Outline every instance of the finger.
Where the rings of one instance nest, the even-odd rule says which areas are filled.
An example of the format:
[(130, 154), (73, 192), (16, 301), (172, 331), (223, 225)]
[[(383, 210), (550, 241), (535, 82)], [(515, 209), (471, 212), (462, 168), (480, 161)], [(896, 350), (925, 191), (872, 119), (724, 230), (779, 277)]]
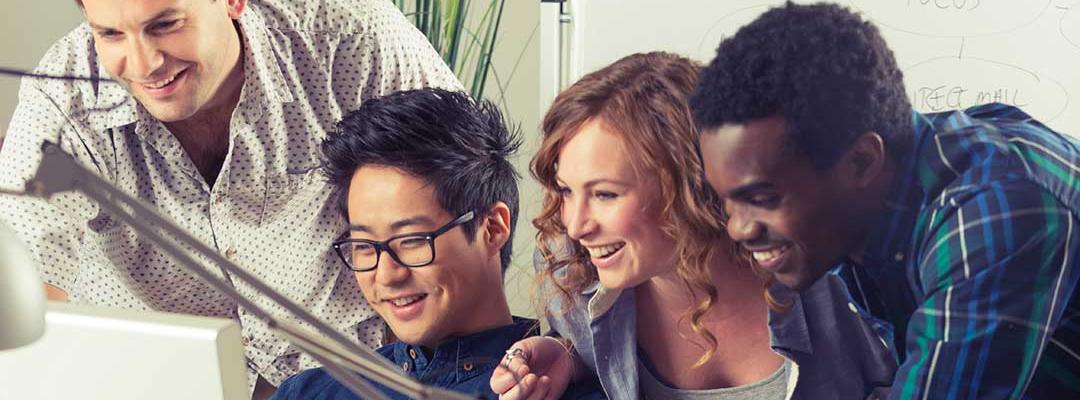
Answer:
[(541, 378), (546, 381), (546, 394), (543, 400), (559, 400), (565, 392), (565, 388), (561, 389), (561, 390), (556, 388), (553, 379), (545, 376)]
[(489, 382), (490, 387), (494, 393), (503, 394), (516, 385), (516, 380), (513, 375), (514, 374), (500, 365), (495, 369)]
[(527, 364), (519, 358), (515, 358), (510, 361), (509, 368), (504, 358), (498, 365), (491, 378), (490, 385), (493, 391), (497, 393), (504, 393), (515, 385), (518, 385), (522, 378), (531, 372)]
[(516, 385), (500, 397), (500, 400), (525, 400), (532, 394), (538, 379), (535, 374), (528, 374), (520, 379), (517, 385)]
[(532, 393), (528, 398), (528, 400), (543, 400), (548, 397), (548, 393), (550, 392), (551, 385), (550, 378), (544, 377), (540, 377), (535, 384), (535, 388), (533, 389)]

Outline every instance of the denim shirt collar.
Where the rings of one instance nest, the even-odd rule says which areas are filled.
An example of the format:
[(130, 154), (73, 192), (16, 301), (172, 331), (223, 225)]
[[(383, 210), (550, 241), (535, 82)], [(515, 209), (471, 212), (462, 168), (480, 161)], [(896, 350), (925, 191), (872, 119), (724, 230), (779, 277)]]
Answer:
[(583, 291), (582, 295), (592, 294), (588, 302), (588, 310), (590, 319), (594, 321), (606, 314), (615, 304), (621, 295), (623, 291), (622, 289), (613, 289), (605, 288), (597, 282), (594, 285)]
[(387, 356), (408, 375), (415, 377), (422, 382), (446, 387), (458, 382), (466, 381), (493, 369), (502, 358), (506, 349), (520, 339), (538, 334), (538, 323), (534, 320), (514, 317), (512, 324), (499, 327), (463, 336), (449, 338), (436, 347), (430, 358), (420, 347), (400, 342), (391, 344), (392, 348)]

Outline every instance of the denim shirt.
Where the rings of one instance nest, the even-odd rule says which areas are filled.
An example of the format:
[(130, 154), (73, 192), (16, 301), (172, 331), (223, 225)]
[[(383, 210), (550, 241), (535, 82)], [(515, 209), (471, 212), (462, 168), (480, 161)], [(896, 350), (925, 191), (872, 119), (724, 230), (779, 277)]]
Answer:
[[(518, 340), (538, 334), (538, 326), (535, 320), (514, 317), (513, 324), (447, 340), (438, 346), (429, 358), (419, 347), (400, 342), (389, 344), (379, 348), (377, 352), (399, 366), (406, 375), (428, 385), (474, 395), (478, 398), (496, 399), (497, 395), (490, 390), (489, 381), (493, 371), (504, 356), (505, 350)], [(273, 398), (282, 399), (354, 400), (358, 398), (322, 368), (304, 371), (286, 380), (279, 388)], [(375, 382), (376, 387), (393, 399), (409, 399), (407, 397)]]
[[(797, 293), (780, 285), (773, 285), (772, 294), (790, 306), (786, 311), (769, 310), (770, 344), (775, 352), (793, 362), (788, 384), (787, 399), (857, 399), (874, 398), (886, 393), (897, 367), (896, 354), (886, 343), (892, 343), (890, 326), (872, 317), (852, 301), (842, 279), (830, 272), (809, 287)], [(556, 298), (549, 307), (551, 328), (573, 341), (577, 353), (588, 367), (597, 374), (601, 385), (607, 396), (614, 400), (630, 400), (639, 398), (637, 365), (636, 308), (633, 290), (609, 290), (597, 284), (581, 293), (575, 305), (562, 313), (561, 301)]]

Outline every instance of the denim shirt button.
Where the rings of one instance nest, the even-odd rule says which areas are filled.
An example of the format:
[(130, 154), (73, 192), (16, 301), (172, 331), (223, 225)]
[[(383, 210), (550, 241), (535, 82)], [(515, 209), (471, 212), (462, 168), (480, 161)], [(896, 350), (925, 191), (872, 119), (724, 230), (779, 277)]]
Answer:
[(467, 371), (472, 371), (474, 367), (475, 366), (471, 363), (465, 362), (462, 367), (464, 371), (469, 372)]
[(417, 355), (415, 349), (410, 348), (408, 351), (408, 354), (411, 359), (416, 359)]
[(404, 372), (408, 372), (410, 368), (408, 367), (410, 366), (408, 362), (404, 362), (402, 366)]

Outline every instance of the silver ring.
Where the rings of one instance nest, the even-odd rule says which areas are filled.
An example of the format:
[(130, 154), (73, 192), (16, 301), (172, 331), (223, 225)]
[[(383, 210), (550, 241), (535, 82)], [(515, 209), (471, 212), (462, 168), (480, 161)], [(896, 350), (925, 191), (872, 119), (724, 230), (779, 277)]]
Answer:
[(510, 369), (510, 364), (514, 358), (519, 358), (523, 359), (527, 364), (528, 360), (528, 355), (520, 348), (513, 348), (506, 351), (503, 364), (506, 369)]

